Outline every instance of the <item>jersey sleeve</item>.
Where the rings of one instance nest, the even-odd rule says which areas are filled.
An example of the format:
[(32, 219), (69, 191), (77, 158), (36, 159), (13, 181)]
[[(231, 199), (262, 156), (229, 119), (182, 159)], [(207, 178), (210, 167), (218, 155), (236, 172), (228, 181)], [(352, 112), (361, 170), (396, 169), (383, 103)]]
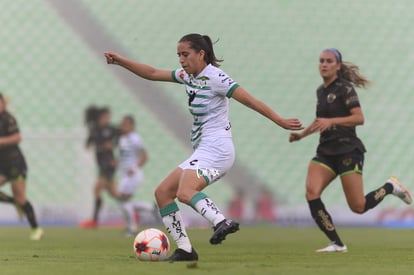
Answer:
[(12, 135), (20, 132), (18, 127), (17, 120), (11, 115), (9, 115), (7, 123), (7, 128), (6, 130), (8, 135)]
[(217, 80), (215, 89), (217, 94), (230, 98), (237, 87), (239, 87), (238, 83), (233, 80), (232, 78), (222, 71), (220, 72), (219, 72)]
[(360, 107), (360, 104), (358, 96), (353, 86), (351, 85), (347, 85), (346, 87), (345, 85), (344, 97), (344, 101), (345, 105), (348, 109), (349, 110), (356, 107)]
[(184, 78), (186, 74), (183, 68), (178, 68), (180, 69), (177, 69), (171, 72), (172, 78), (175, 82), (183, 84), (185, 83)]

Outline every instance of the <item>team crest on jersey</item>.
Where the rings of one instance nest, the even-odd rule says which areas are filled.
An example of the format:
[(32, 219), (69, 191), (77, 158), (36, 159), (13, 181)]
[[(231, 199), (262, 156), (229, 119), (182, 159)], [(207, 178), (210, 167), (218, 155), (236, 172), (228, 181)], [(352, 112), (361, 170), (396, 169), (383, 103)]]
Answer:
[(207, 86), (207, 80), (208, 80), (210, 79), (206, 76), (203, 76), (199, 78), (196, 78), (200, 80), (199, 86), (200, 84), (200, 87), (204, 87)]
[(327, 96), (327, 102), (329, 103), (333, 103), (335, 101), (336, 97), (336, 95), (332, 93), (329, 93)]

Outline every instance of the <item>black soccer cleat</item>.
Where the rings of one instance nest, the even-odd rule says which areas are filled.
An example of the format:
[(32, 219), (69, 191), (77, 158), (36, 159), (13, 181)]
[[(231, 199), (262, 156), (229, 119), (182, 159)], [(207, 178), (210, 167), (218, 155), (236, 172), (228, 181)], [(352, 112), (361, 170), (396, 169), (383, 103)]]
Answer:
[(195, 251), (193, 247), (191, 253), (185, 251), (185, 250), (179, 248), (174, 251), (174, 252), (170, 257), (165, 260), (170, 262), (181, 261), (198, 261), (198, 255), (196, 251)]
[(219, 244), (224, 240), (225, 240), (227, 235), (233, 233), (237, 232), (239, 229), (239, 223), (235, 222), (234, 221), (225, 219), (214, 227), (214, 232), (211, 238), (210, 239), (210, 243), (213, 245)]

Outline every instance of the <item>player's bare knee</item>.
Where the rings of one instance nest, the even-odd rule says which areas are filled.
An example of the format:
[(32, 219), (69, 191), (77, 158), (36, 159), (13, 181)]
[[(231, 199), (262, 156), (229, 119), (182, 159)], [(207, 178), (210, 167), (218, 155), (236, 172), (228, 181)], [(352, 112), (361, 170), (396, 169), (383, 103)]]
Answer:
[(156, 187), (156, 188), (154, 192), (154, 195), (157, 201), (160, 201), (158, 200), (162, 199), (163, 192), (161, 187), (160, 186)]
[(20, 206), (23, 206), (26, 202), (26, 197), (24, 196), (14, 196), (15, 203)]
[(351, 211), (357, 214), (363, 214), (365, 211), (365, 204), (359, 203), (356, 203), (348, 205), (350, 206)]
[(306, 188), (306, 200), (309, 201), (314, 200), (320, 198), (321, 195), (322, 194), (314, 189), (310, 188)]
[(183, 203), (188, 204), (189, 204), (189, 203), (191, 199), (191, 197), (185, 192), (183, 192), (179, 190), (176, 195), (178, 200)]

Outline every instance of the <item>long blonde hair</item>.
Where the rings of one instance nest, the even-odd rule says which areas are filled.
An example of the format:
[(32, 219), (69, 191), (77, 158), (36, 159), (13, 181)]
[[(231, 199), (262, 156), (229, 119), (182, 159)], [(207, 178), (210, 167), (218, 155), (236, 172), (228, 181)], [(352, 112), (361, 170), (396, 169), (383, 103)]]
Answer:
[(341, 65), (341, 69), (338, 71), (338, 75), (343, 78), (352, 83), (357, 87), (363, 88), (367, 88), (371, 83), (371, 81), (361, 74), (359, 70), (359, 67), (353, 63), (348, 61), (343, 61)]

